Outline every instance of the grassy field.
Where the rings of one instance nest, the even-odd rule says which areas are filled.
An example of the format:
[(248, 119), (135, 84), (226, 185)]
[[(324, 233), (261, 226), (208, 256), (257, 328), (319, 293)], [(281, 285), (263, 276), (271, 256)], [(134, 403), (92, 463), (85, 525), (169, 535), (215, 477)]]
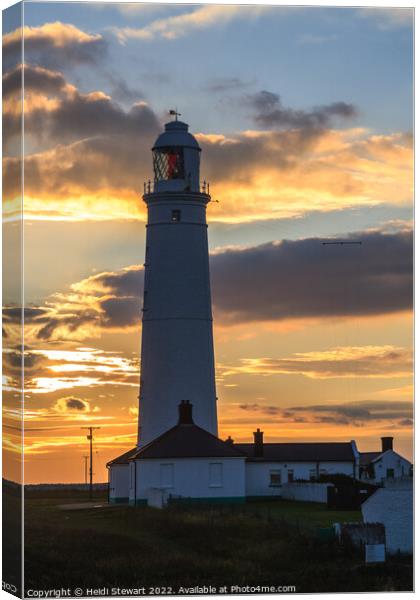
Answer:
[(86, 501), (84, 494), (58, 496), (54, 493), (28, 496), (25, 503), (26, 589), (124, 587), (158, 586), (171, 588), (175, 594), (180, 586), (189, 587), (208, 585), (221, 586), (295, 585), (297, 592), (412, 590), (412, 568), (410, 559), (400, 557), (384, 565), (366, 566), (356, 551), (339, 546), (334, 540), (321, 540), (318, 529), (339, 521), (358, 521), (361, 517), (359, 512), (329, 511), (322, 505), (283, 501), (250, 503), (243, 506), (207, 507), (172, 507), (162, 511), (148, 508), (130, 508), (122, 505), (104, 509), (62, 511), (59, 504)]

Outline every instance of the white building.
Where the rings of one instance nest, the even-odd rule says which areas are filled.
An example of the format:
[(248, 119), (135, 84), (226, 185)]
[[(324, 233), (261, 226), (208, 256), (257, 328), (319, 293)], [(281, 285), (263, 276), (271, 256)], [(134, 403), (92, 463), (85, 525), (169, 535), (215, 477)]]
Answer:
[(404, 478), (411, 476), (412, 467), (411, 463), (393, 450), (393, 437), (382, 437), (382, 450), (378, 452), (365, 452), (359, 453), (359, 478), (370, 483), (381, 484), (388, 480)]
[(160, 492), (163, 502), (171, 499), (192, 502), (242, 503), (245, 499), (245, 455), (230, 444), (222, 441), (212, 434), (194, 424), (192, 417), (192, 405), (187, 401), (180, 403), (178, 424), (145, 446), (139, 447), (129, 460), (129, 502), (133, 505), (149, 504), (157, 496), (156, 492)]
[(137, 451), (137, 446), (114, 459), (107, 464), (108, 472), (109, 496), (110, 503), (127, 503), (129, 500), (129, 460), (133, 454)]
[(273, 496), (282, 496), (282, 488), (285, 484), (297, 481), (318, 481), (322, 475), (340, 474), (355, 478), (357, 471), (357, 451), (354, 442), (334, 443), (263, 443), (263, 433), (258, 429), (254, 434), (254, 444), (235, 444), (234, 447), (245, 453), (247, 457), (246, 470), (246, 495), (250, 497)]
[(385, 541), (386, 551), (392, 555), (398, 552), (413, 553), (413, 483), (411, 479), (401, 479), (388, 481), (365, 501), (362, 505), (363, 522), (368, 523), (383, 523), (385, 527)]

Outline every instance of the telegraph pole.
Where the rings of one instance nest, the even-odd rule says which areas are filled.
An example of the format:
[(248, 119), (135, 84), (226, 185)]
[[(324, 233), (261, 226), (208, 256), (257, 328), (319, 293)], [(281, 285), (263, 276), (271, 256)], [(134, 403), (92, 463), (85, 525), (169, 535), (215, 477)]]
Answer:
[(85, 485), (87, 485), (87, 473), (88, 471), (87, 466), (87, 462), (89, 458), (88, 454), (83, 456), (84, 462), (84, 469), (85, 481)]
[(85, 429), (89, 431), (87, 438), (90, 443), (90, 452), (89, 456), (90, 460), (89, 475), (89, 498), (92, 499), (93, 495), (93, 431), (101, 428), (99, 427), (88, 426), (90, 427), (83, 427), (80, 429)]

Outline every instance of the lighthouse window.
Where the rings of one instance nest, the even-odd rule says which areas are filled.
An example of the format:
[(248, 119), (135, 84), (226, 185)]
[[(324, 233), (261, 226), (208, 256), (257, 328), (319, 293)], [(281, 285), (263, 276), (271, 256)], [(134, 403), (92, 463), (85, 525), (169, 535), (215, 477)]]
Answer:
[(153, 164), (155, 179), (157, 181), (176, 179), (185, 179), (183, 148), (175, 147), (173, 148), (160, 148), (153, 151)]
[(172, 222), (179, 222), (181, 219), (181, 210), (172, 210), (172, 214), (171, 218)]

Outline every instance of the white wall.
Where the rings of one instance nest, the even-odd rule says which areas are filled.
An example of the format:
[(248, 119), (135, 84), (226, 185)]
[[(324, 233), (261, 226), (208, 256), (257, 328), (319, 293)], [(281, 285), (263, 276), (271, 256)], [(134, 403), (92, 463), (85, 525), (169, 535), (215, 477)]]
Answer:
[[(281, 484), (288, 483), (288, 471), (292, 468), (294, 480), (299, 479), (309, 480), (311, 470), (318, 468), (316, 462), (291, 462), (287, 463), (271, 462), (246, 462), (246, 492), (247, 496), (277, 496), (281, 497), (281, 487), (273, 486), (270, 485), (270, 470), (281, 470)], [(318, 471), (330, 474), (345, 474), (353, 477), (353, 463), (349, 462), (320, 462)]]
[(379, 522), (384, 524), (385, 528), (386, 546), (387, 552), (391, 553), (402, 552), (413, 552), (413, 490), (411, 485), (405, 489), (400, 487), (380, 488), (362, 504), (362, 512), (364, 522), (369, 523)]
[[(137, 465), (137, 490), (136, 497), (137, 501), (153, 497), (153, 490), (162, 489), (170, 495), (186, 498), (206, 498), (210, 499), (223, 498), (245, 498), (245, 458), (238, 458), (220, 458), (164, 459), (150, 459), (131, 461)], [(210, 485), (210, 463), (222, 463), (222, 478), (221, 485), (214, 486)], [(172, 485), (168, 485), (168, 474), (170, 470), (169, 465), (173, 465), (173, 480)], [(164, 469), (166, 481), (161, 480)], [(133, 494), (130, 500), (134, 501)]]
[(328, 474), (342, 474), (347, 475), (354, 478), (357, 474), (355, 470), (353, 462), (320, 462), (319, 467), (320, 471), (324, 471)]
[(392, 450), (388, 450), (378, 460), (373, 463), (374, 471), (374, 482), (380, 483), (387, 478), (387, 469), (394, 469), (394, 479), (408, 476), (410, 471), (410, 462), (402, 457)]
[[(217, 435), (216, 397), (208, 248), (206, 217), (206, 199), (187, 193), (173, 196), (163, 194), (148, 201), (148, 224), (147, 228), (142, 336), (139, 429), (139, 444), (143, 446), (174, 426), (178, 420), (178, 405), (183, 400), (189, 400), (193, 406), (193, 419), (197, 425)], [(180, 222), (173, 222), (171, 218), (173, 209), (181, 211)]]
[(310, 502), (327, 503), (328, 499), (328, 487), (332, 487), (332, 484), (316, 483), (309, 483), (298, 482), (285, 484), (281, 487), (281, 497), (285, 499)]
[(111, 502), (123, 501), (127, 501), (129, 496), (129, 465), (127, 464), (123, 465), (119, 464), (109, 466), (109, 497)]

